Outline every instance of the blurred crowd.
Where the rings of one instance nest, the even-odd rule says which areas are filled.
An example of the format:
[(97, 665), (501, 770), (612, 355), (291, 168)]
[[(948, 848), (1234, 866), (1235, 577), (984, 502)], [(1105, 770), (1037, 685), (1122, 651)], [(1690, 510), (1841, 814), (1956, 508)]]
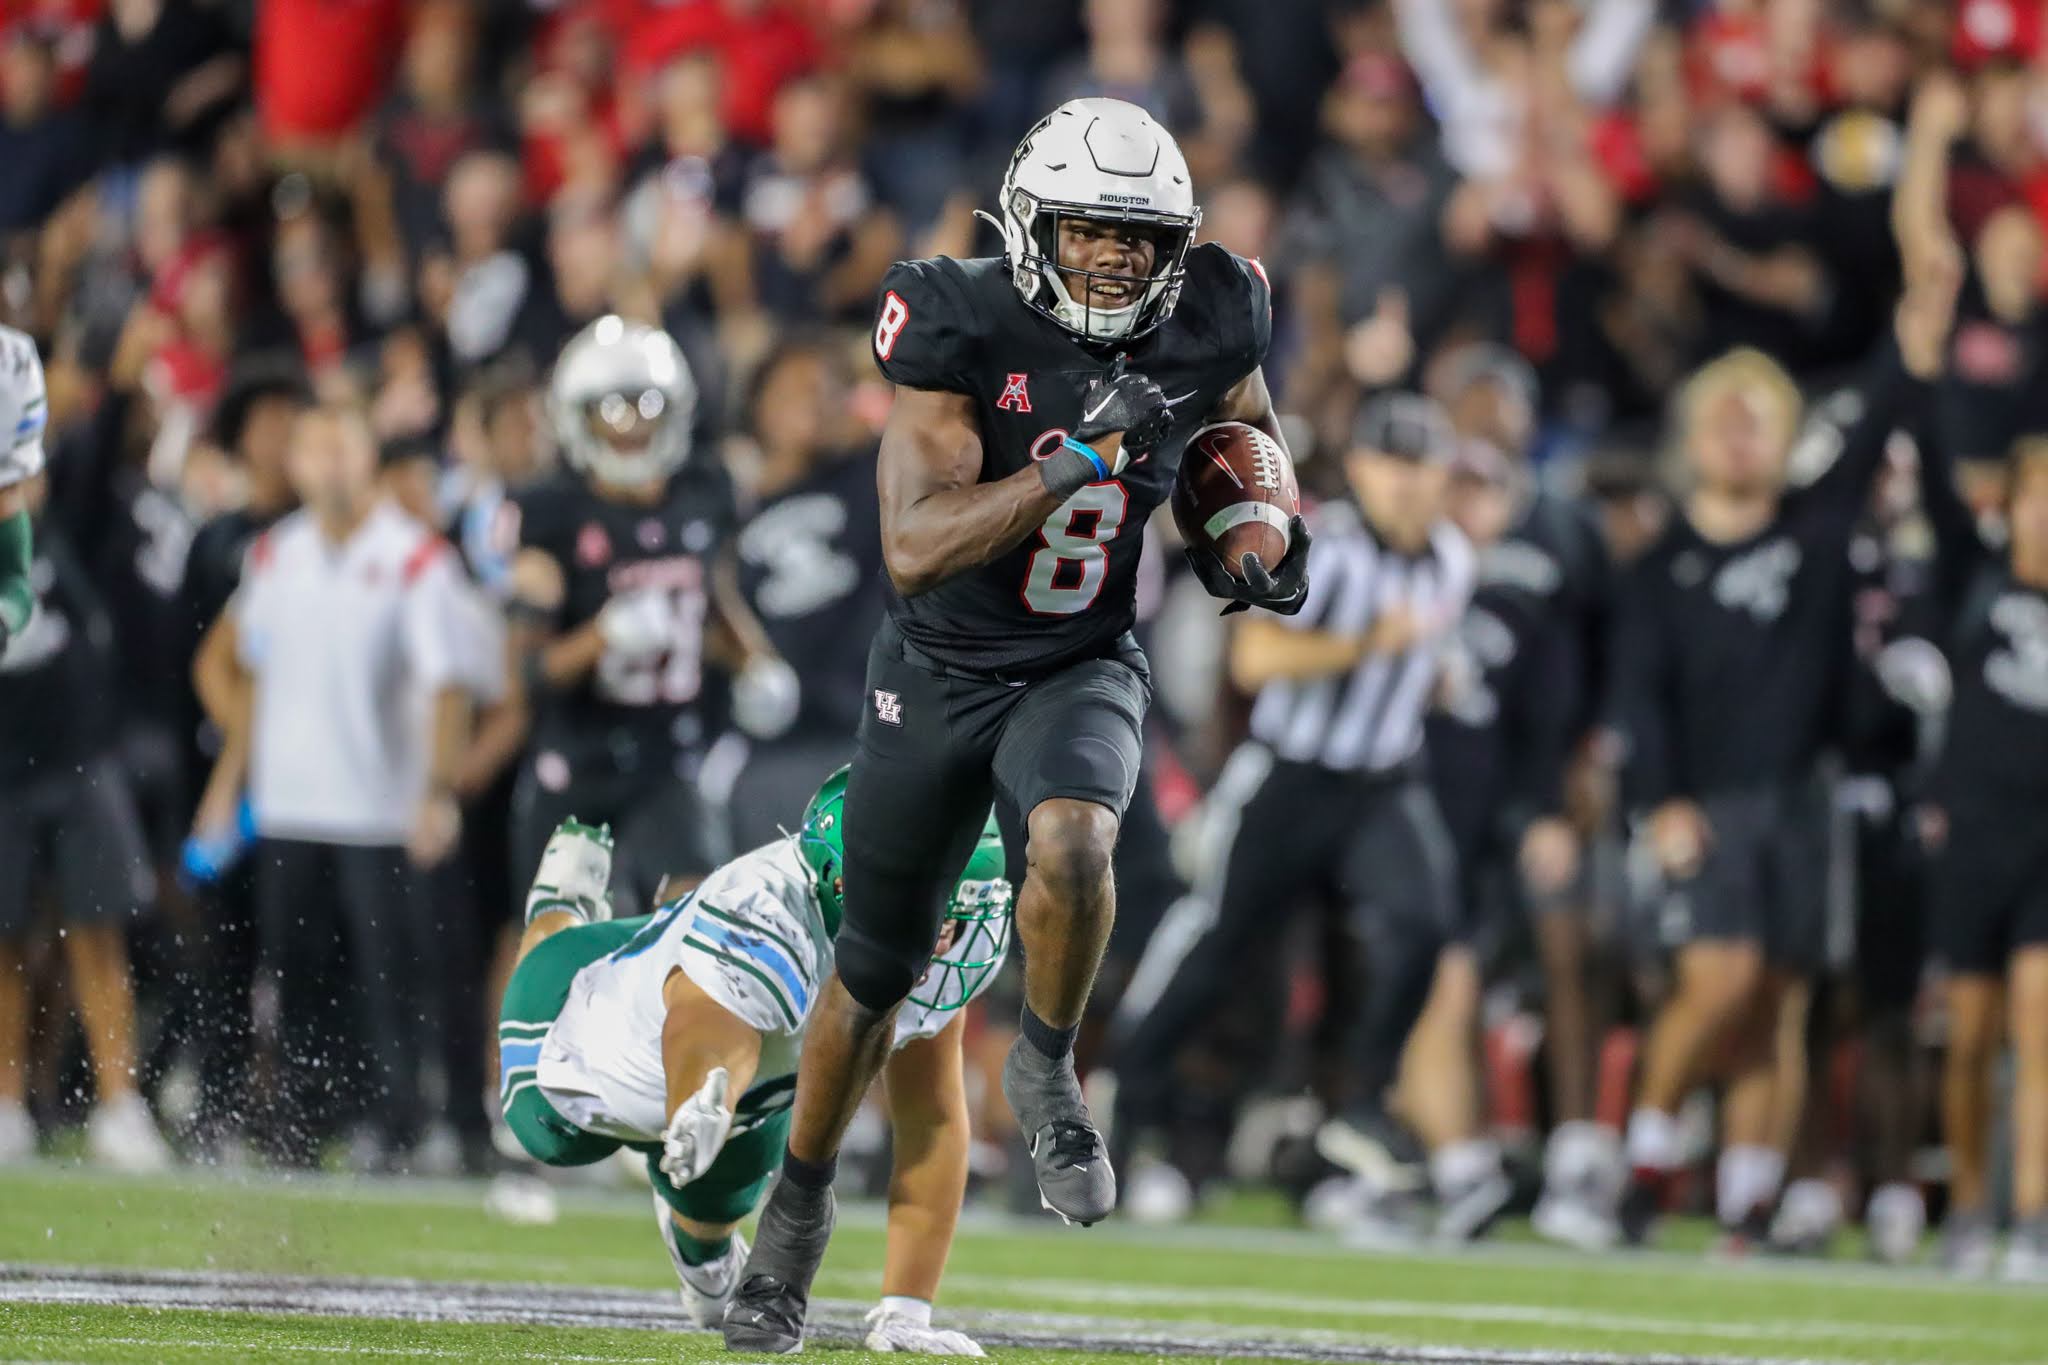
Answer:
[[(1465, 923), (1388, 1103), (1390, 1165), (1418, 1177), (1363, 1191), (1313, 1140), (1344, 1046), (1325, 1025), (1353, 983), (1343, 915), (1310, 916), (1256, 949), (1242, 988), (1178, 1043), (1168, 1121), (1136, 1136), (1125, 1204), (1138, 1217), (1183, 1217), (1228, 1180), (1272, 1185), (1359, 1238), (1427, 1232), (1389, 1203), (1493, 1143), (1509, 1188), (1457, 1236), (1542, 1193), (1561, 1239), (1594, 1246), (1644, 1226), (1617, 1205), (1712, 1208), (1738, 1245), (1815, 1250), (1866, 1209), (1876, 1252), (1903, 1260), (1946, 1206), (1956, 1268), (1983, 1270), (2002, 1210), (2048, 1254), (2048, 777), (1958, 787), (1942, 741), (1976, 724), (1948, 631), (1988, 612), (2005, 635), (1989, 674), (2023, 719), (2048, 711), (2048, 530), (2018, 531), (2048, 429), (2043, 231), (2048, 219), (2048, 16), (2034, 0), (704, 0), (16, 0), (0, 5), (0, 316), (38, 339), (48, 377), (50, 462), (35, 533), (43, 611), (0, 666), (0, 1156), (20, 1156), (79, 1118), (96, 1159), (348, 1160), (401, 1170), (492, 1166), (485, 1019), (524, 885), (512, 829), (522, 776), (552, 791), (503, 662), (521, 493), (558, 474), (548, 375), (566, 340), (608, 313), (663, 327), (695, 375), (692, 462), (730, 483), (734, 587), (802, 685), (795, 723), (768, 739), (737, 723), (735, 688), (708, 670), (682, 774), (719, 847), (748, 847), (796, 820), (805, 790), (849, 755), (865, 650), (883, 607), (872, 465), (891, 394), (868, 358), (876, 284), (895, 259), (998, 249), (978, 221), (1020, 135), (1061, 99), (1108, 94), (1143, 105), (1182, 142), (1209, 239), (1264, 262), (1276, 296), (1268, 378), (1306, 489), (1339, 500), (1355, 411), (1382, 390), (1440, 399), (1461, 441), (1445, 505), (1480, 548), (1480, 592), (1567, 599), (1532, 618), (1575, 639), (1581, 700), (1500, 744), (1556, 751), (1554, 793), (1452, 760), (1432, 772), (1459, 846)], [(454, 810), (396, 814), (364, 776), (370, 834), (335, 815), (334, 862), (310, 865), (296, 923), (257, 911), (267, 812), (221, 781), (220, 670), (203, 652), (260, 536), (295, 507), (376, 497), (452, 545), (434, 609), (390, 635), (450, 702), (423, 707), (393, 770), (433, 776)], [(1670, 541), (1711, 468), (1717, 395), (1784, 434), (1765, 477), (1820, 488), (1873, 400), (1871, 355), (1913, 349), (1893, 311), (1914, 271), (1959, 281), (1923, 414), (1884, 430), (1817, 575), (1764, 556), (1715, 581), (1775, 622), (1793, 593), (1804, 680), (1734, 660), (1685, 697), (1626, 630), (1647, 562), (1679, 580), (1707, 572)], [(1249, 701), (1228, 632), (1157, 533), (1141, 603), (1159, 685), (1144, 798), (1119, 853), (1120, 921), (1084, 1054), (1106, 1079), (1218, 852)], [(1797, 687), (1818, 689), (1768, 783), (1820, 790), (1816, 841), (1760, 848), (1736, 878), (1770, 924), (1721, 938), (1688, 919), (1687, 879), (1737, 816), (1669, 751), (1646, 782), (1642, 708), (1678, 707), (1665, 750), (1717, 748)], [(1460, 641), (1431, 748), (1521, 717), (1501, 662), (1500, 600), (1440, 629)], [(2012, 572), (2000, 599), (1948, 589), (1960, 537)], [(363, 1102), (364, 1051), (409, 1054), (404, 1103)], [(2004, 871), (1943, 893), (1943, 846), (1969, 840)], [(1953, 953), (1935, 920), (1972, 897), (1997, 921)], [(345, 754), (354, 713), (276, 719)], [(1744, 954), (1810, 910), (1813, 952)], [(280, 991), (278, 972), (355, 981), (359, 990)], [(295, 619), (312, 636), (356, 629), (315, 613)], [(1968, 514), (1943, 521), (1950, 469)]]

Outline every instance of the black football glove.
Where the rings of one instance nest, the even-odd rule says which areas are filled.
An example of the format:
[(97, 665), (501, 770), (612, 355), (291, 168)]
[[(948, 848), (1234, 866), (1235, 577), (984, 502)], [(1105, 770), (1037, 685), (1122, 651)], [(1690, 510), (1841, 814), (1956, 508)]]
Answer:
[(1071, 436), (1086, 445), (1112, 433), (1122, 433), (1122, 448), (1132, 459), (1149, 452), (1162, 441), (1173, 419), (1160, 386), (1143, 374), (1127, 371), (1128, 357), (1120, 354), (1108, 374), (1092, 380), (1082, 395), (1081, 417)]
[(1228, 615), (1256, 605), (1281, 615), (1292, 616), (1301, 610), (1308, 592), (1308, 554), (1313, 540), (1303, 518), (1297, 514), (1289, 520), (1289, 549), (1278, 565), (1269, 572), (1255, 553), (1245, 553), (1241, 565), (1243, 579), (1231, 574), (1217, 555), (1206, 546), (1186, 546), (1184, 553), (1205, 590), (1213, 597), (1227, 601), (1221, 614)]

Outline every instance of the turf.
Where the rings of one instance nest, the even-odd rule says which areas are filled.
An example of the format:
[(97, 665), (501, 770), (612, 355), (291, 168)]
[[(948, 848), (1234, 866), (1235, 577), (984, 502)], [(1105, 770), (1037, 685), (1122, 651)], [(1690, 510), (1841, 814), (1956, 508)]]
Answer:
[[(1625, 1358), (1664, 1351), (1732, 1358), (2007, 1365), (2048, 1360), (2048, 1296), (1842, 1264), (1712, 1264), (1694, 1255), (1583, 1258), (1517, 1245), (1460, 1256), (1367, 1256), (1291, 1230), (1209, 1227), (1162, 1233), (1113, 1224), (1084, 1232), (1045, 1224), (969, 1219), (948, 1268), (944, 1307), (1064, 1314), (1175, 1327), (1183, 1337), (1256, 1327), (1282, 1338), (1442, 1346), (1601, 1351)], [(339, 1179), (113, 1178), (48, 1166), (0, 1172), (0, 1260), (22, 1263), (671, 1288), (671, 1273), (654, 1240), (644, 1193), (575, 1193), (552, 1228), (511, 1227), (485, 1217), (478, 1186), (374, 1183)], [(647, 1332), (404, 1324), (0, 1304), (0, 1355), (87, 1360), (303, 1358), (361, 1344), (416, 1345), (428, 1356), (651, 1358)], [(817, 1290), (836, 1299), (868, 1301), (878, 1292), (883, 1237), (876, 1217), (854, 1208), (844, 1220)], [(660, 1358), (686, 1360), (705, 1338), (676, 1338)], [(1006, 1361), (1082, 1358), (1005, 1348)]]
[[(554, 1362), (636, 1362), (643, 1365), (704, 1361), (735, 1365), (742, 1359), (727, 1353), (710, 1333), (659, 1335), (644, 1331), (372, 1321), (255, 1314), (54, 1305), (0, 1305), (0, 1355), (9, 1360), (131, 1362), (137, 1365), (184, 1365), (188, 1362), (294, 1362), (311, 1358), (424, 1359)], [(1005, 1350), (1001, 1360), (1022, 1365), (1068, 1365), (1100, 1357), (1067, 1351)], [(818, 1357), (835, 1365), (865, 1365), (902, 1358), (828, 1346), (816, 1348)], [(1233, 1357), (1230, 1365), (1281, 1365), (1285, 1364)], [(1118, 1359), (1136, 1365), (1148, 1358), (1131, 1354)], [(1173, 1357), (1174, 1365), (1188, 1365), (1188, 1356)]]

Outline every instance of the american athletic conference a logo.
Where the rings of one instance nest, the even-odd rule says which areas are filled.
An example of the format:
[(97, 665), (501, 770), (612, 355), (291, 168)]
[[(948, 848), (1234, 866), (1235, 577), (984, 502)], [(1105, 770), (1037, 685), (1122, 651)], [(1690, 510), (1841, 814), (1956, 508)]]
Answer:
[(1028, 392), (1028, 373), (1012, 373), (1007, 374), (1003, 391), (995, 405), (996, 409), (1025, 413), (1032, 412), (1032, 407)]

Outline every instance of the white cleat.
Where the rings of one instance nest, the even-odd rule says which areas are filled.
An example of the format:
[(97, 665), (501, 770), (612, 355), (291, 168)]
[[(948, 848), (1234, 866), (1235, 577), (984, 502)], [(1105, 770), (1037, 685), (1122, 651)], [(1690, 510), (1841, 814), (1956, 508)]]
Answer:
[(1137, 1224), (1168, 1225), (1185, 1222), (1194, 1211), (1195, 1193), (1187, 1175), (1165, 1160), (1149, 1159), (1135, 1163), (1123, 1200), (1128, 1214)]
[(86, 1153), (93, 1162), (118, 1170), (135, 1173), (155, 1173), (170, 1169), (175, 1163), (175, 1156), (159, 1132), (144, 1100), (133, 1091), (96, 1106), (88, 1118), (86, 1128)]
[(1537, 1235), (1553, 1243), (1588, 1252), (1608, 1251), (1619, 1242), (1620, 1234), (1616, 1221), (1585, 1198), (1571, 1194), (1546, 1192), (1532, 1214), (1532, 1227)]
[(864, 1343), (868, 1350), (878, 1353), (903, 1353), (955, 1358), (986, 1358), (986, 1353), (978, 1343), (961, 1332), (931, 1327), (928, 1321), (920, 1322), (904, 1314), (891, 1312), (878, 1304), (866, 1316), (867, 1332)]
[(1999, 1270), (1999, 1277), (2007, 1283), (2035, 1285), (2048, 1284), (2048, 1221), (2037, 1217), (2022, 1223), (2011, 1233)]
[(1871, 1253), (1877, 1260), (1894, 1265), (1908, 1264), (1917, 1256), (1926, 1226), (1925, 1200), (1917, 1186), (1895, 1181), (1882, 1186), (1873, 1193), (1866, 1210), (1865, 1222)]
[(525, 905), (525, 922), (529, 924), (542, 913), (565, 912), (592, 923), (609, 920), (612, 916), (609, 888), (614, 844), (608, 826), (589, 826), (571, 818), (559, 824), (543, 850)]
[(0, 1102), (0, 1164), (20, 1163), (32, 1160), (38, 1155), (37, 1134), (33, 1119), (24, 1105), (17, 1101)]
[(550, 1226), (559, 1218), (558, 1202), (552, 1187), (540, 1177), (518, 1172), (502, 1172), (492, 1178), (484, 1198), (484, 1211), (491, 1219), (519, 1226)]
[(672, 1212), (662, 1196), (656, 1191), (653, 1201), (661, 1238), (680, 1280), (680, 1297), (687, 1314), (694, 1325), (704, 1329), (716, 1329), (721, 1326), (727, 1308), (736, 1296), (749, 1253), (749, 1246), (743, 1235), (735, 1232), (726, 1253), (696, 1267), (685, 1264), (677, 1252), (671, 1234)]
[(1440, 1192), (1434, 1236), (1439, 1243), (1449, 1246), (1462, 1246), (1475, 1241), (1487, 1233), (1505, 1210), (1513, 1195), (1513, 1186), (1504, 1173), (1497, 1170), (1457, 1189)]
[(698, 1091), (679, 1105), (663, 1133), (663, 1153), (658, 1164), (665, 1175), (679, 1188), (701, 1177), (712, 1167), (724, 1145), (735, 1114), (728, 1103), (730, 1079), (725, 1067), (713, 1067)]

